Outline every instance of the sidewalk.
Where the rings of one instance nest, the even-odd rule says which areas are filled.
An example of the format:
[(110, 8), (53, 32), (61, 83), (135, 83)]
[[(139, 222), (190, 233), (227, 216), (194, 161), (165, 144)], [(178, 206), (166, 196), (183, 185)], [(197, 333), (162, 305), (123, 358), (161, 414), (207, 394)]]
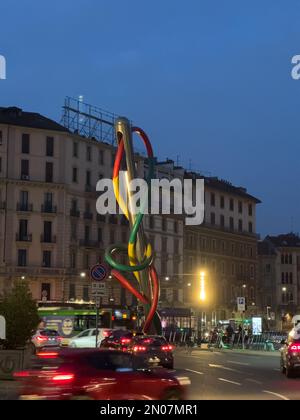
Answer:
[[(254, 350), (248, 349), (234, 349), (214, 348), (208, 348), (210, 349), (206, 349), (206, 351), (215, 352), (219, 352), (233, 354), (233, 353), (238, 354), (248, 355), (257, 356), (269, 356), (278, 357), (280, 354), (279, 350), (271, 351)], [(198, 351), (198, 349), (196, 348), (192, 350), (194, 351)]]

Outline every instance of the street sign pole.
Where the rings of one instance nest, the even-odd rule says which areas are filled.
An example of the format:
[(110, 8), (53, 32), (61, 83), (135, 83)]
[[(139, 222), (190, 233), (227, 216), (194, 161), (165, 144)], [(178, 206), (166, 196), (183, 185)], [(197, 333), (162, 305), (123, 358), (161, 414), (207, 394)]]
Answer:
[(244, 351), (245, 347), (244, 340), (245, 336), (244, 327), (244, 310), (242, 313), (242, 348)]

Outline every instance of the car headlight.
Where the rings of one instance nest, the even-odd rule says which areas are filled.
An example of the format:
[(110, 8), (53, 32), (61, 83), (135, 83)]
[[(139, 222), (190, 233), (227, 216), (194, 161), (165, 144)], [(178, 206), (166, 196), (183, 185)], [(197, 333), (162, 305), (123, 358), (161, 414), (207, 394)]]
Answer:
[(177, 376), (174, 378), (176, 378), (180, 385), (185, 386), (191, 385), (191, 381), (189, 377), (181, 376)]

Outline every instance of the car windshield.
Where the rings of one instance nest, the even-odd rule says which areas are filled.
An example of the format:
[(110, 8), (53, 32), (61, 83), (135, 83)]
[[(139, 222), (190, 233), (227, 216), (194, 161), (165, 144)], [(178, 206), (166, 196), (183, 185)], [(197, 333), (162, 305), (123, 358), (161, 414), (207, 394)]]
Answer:
[(52, 337), (59, 336), (58, 332), (54, 330), (42, 330), (38, 333), (42, 336), (48, 336)]
[(166, 340), (162, 337), (148, 337), (140, 338), (140, 337), (135, 339), (135, 342), (138, 342), (139, 344), (155, 346), (159, 347), (160, 346), (167, 344)]
[(133, 335), (132, 332), (128, 331), (119, 330), (121, 331), (113, 331), (111, 335), (108, 337), (111, 339), (130, 338), (132, 338)]

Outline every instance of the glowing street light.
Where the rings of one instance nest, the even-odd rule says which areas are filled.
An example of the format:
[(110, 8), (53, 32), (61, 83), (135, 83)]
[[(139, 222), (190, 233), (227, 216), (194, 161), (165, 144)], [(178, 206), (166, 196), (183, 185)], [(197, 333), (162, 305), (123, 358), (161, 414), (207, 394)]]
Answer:
[(205, 274), (206, 273), (202, 272), (200, 274), (200, 296), (199, 296), (201, 301), (207, 300), (206, 299), (205, 282)]
[(80, 275), (81, 278), (85, 278), (86, 277), (86, 273), (85, 272), (81, 272)]

